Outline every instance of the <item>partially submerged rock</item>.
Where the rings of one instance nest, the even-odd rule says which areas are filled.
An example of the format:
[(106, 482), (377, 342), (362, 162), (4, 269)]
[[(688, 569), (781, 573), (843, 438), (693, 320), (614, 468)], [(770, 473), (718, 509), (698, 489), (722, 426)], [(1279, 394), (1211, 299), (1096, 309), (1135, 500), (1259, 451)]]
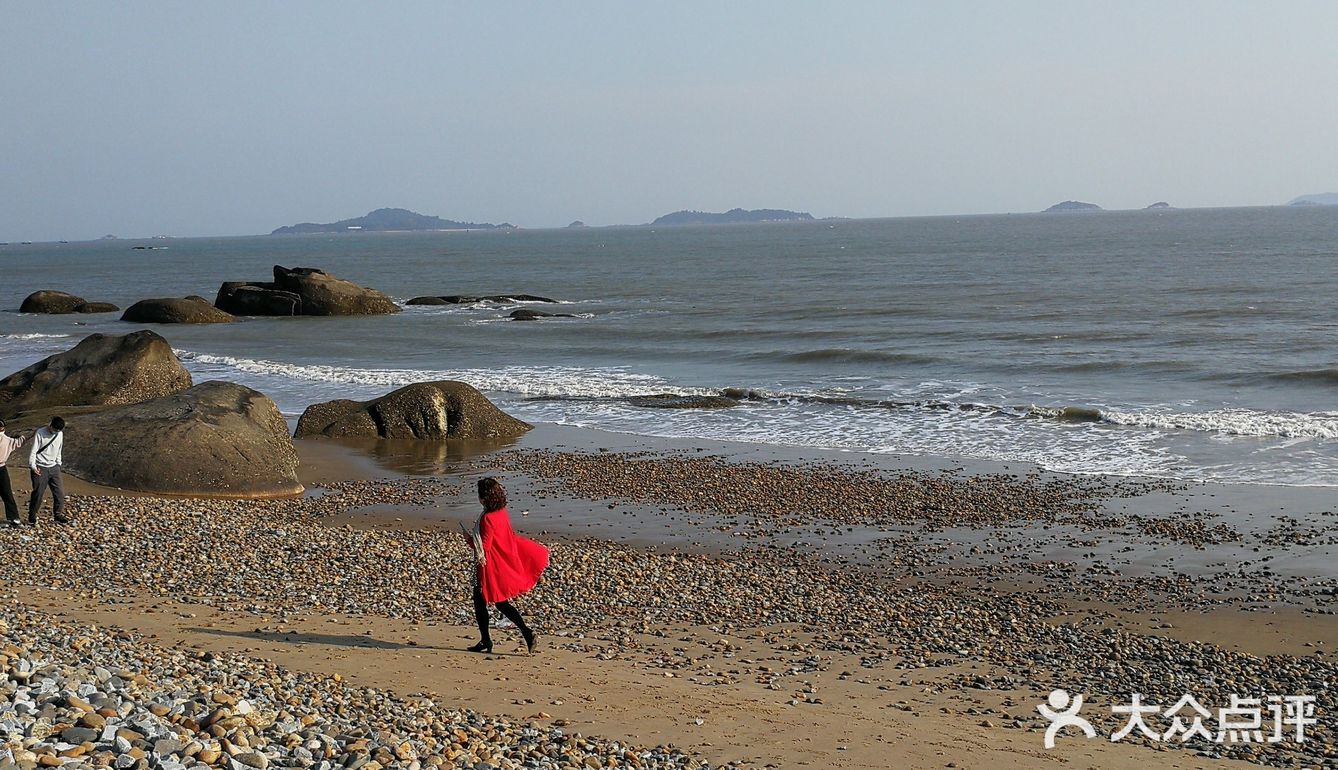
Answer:
[(223, 282), (214, 303), (220, 309), (235, 315), (292, 316), (299, 315), (319, 316), (387, 314), (399, 312), (401, 308), (382, 292), (341, 279), (314, 268), (287, 268), (277, 265), (273, 268), (274, 280), (269, 282)]
[(134, 404), (82, 415), (68, 420), (64, 453), (65, 470), (89, 482), (123, 489), (156, 494), (256, 498), (291, 496), (304, 491), (297, 477), (298, 459), (284, 419), (273, 401), (257, 391), (233, 383), (210, 381), (177, 393)]
[(542, 296), (527, 294), (496, 294), (475, 296), (465, 295), (447, 295), (415, 297), (407, 302), (408, 305), (435, 305), (458, 304), (472, 304), (480, 302), (506, 303), (523, 302), (557, 303), (558, 300)]
[(337, 437), (370, 437), (431, 440), (501, 438), (518, 436), (530, 430), (531, 426), (504, 413), (472, 386), (459, 381), (438, 381), (412, 384), (370, 401), (337, 400), (313, 405), (301, 415), (294, 435), (298, 438), (317, 436)]
[(528, 321), (539, 320), (545, 318), (572, 318), (577, 317), (573, 314), (557, 313), (550, 313), (526, 308), (522, 308), (513, 311), (508, 315), (512, 320), (523, 321)]
[(127, 309), (120, 320), (141, 323), (173, 323), (196, 324), (227, 323), (235, 320), (234, 316), (215, 307), (202, 298), (196, 296), (180, 298), (157, 298), (138, 301)]
[(191, 377), (176, 356), (167, 340), (154, 332), (145, 330), (123, 335), (94, 334), (87, 337), (70, 350), (50, 356), (0, 381), (0, 416), (8, 419), (24, 412), (70, 406), (130, 404), (174, 393), (192, 387)]
[(653, 394), (641, 396), (633, 396), (626, 399), (627, 403), (633, 406), (645, 408), (686, 409), (708, 409), (729, 408), (739, 406), (740, 400), (722, 395), (691, 395), (669, 394)]
[(120, 308), (110, 303), (100, 302), (90, 302), (81, 297), (64, 292), (52, 290), (39, 290), (28, 295), (20, 306), (20, 313), (58, 314), (114, 312)]

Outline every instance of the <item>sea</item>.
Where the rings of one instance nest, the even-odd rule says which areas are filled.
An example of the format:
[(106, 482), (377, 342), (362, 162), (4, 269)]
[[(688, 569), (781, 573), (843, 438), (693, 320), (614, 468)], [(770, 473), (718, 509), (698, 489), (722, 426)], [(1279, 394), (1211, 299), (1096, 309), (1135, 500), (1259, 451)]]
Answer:
[[(519, 303), (410, 307), (391, 317), (247, 318), (231, 324), (157, 326), (196, 378), (238, 381), (268, 394), (291, 419), (312, 403), (337, 398), (368, 399), (408, 383), (440, 379), (466, 380), (522, 420), (623, 433), (889, 454), (1029, 462), (1053, 471), (1300, 486), (1338, 486), (1338, 207), (1319, 206), (811, 221), (743, 225), (385, 233), (122, 240), (0, 245), (0, 373), (16, 371), (95, 333), (123, 333), (138, 328), (113, 314), (44, 316), (17, 313), (21, 300), (34, 289), (57, 289), (126, 307), (141, 298), (197, 294), (213, 298), (223, 280), (268, 280), (274, 265), (315, 267), (383, 291), (401, 303), (418, 295), (530, 293), (561, 301), (532, 308), (574, 316), (521, 323), (507, 318)], [(721, 394), (744, 396), (733, 408), (660, 408), (638, 396)]]

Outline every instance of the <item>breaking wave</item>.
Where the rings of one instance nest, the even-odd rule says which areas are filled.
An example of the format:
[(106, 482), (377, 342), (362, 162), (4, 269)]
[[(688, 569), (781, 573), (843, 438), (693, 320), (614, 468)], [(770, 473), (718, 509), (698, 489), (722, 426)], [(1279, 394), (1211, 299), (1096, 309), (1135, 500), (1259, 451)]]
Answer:
[[(365, 368), (293, 363), (208, 354), (177, 350), (177, 355), (185, 362), (212, 367), (236, 370), (253, 375), (319, 383), (390, 387), (398, 387), (418, 382), (447, 379), (464, 381), (483, 391), (510, 393), (522, 396), (544, 396), (629, 397), (661, 392), (668, 386), (663, 379), (615, 368), (597, 369), (551, 366), (515, 366), (469, 369), (421, 369)], [(684, 395), (706, 395), (710, 390), (700, 389)]]

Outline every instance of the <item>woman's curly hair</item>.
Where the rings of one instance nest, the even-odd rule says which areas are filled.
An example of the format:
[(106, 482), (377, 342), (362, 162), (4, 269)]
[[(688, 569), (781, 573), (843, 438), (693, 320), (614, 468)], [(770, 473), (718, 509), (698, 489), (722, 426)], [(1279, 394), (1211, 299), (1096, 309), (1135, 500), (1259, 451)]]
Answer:
[(486, 512), (490, 512), (504, 508), (507, 503), (506, 493), (500, 482), (495, 477), (486, 477), (478, 481), (478, 496)]

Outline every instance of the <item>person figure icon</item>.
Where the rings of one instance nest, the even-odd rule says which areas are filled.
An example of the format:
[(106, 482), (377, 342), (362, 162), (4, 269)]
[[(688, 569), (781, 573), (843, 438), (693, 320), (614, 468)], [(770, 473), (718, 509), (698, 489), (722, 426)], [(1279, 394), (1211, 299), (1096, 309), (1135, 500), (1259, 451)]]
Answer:
[(1037, 706), (1038, 712), (1051, 722), (1044, 735), (1044, 745), (1046, 749), (1053, 749), (1057, 732), (1066, 727), (1076, 727), (1082, 730), (1088, 738), (1095, 737), (1095, 730), (1089, 721), (1077, 715), (1083, 704), (1083, 695), (1070, 696), (1064, 689), (1055, 689), (1048, 696), (1049, 707), (1044, 703)]

